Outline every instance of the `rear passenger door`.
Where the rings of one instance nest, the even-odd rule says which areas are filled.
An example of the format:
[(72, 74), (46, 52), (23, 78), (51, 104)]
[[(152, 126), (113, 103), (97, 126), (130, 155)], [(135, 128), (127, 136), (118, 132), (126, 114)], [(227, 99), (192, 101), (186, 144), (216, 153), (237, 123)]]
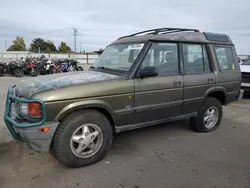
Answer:
[(215, 76), (210, 59), (208, 55), (208, 47), (204, 44), (183, 43), (182, 46), (183, 63), (184, 71), (184, 90), (183, 113), (188, 114), (193, 113), (198, 111), (204, 100), (205, 93), (209, 90), (215, 90)]

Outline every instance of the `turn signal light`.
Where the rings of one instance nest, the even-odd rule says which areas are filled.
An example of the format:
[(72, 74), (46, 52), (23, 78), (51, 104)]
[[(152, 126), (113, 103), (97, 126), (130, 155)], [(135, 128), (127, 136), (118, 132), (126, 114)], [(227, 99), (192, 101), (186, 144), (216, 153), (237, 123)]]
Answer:
[(28, 103), (28, 114), (29, 116), (33, 116), (37, 117), (38, 116), (42, 116), (41, 105), (38, 103)]
[(50, 130), (50, 128), (49, 127), (43, 127), (45, 128), (40, 128), (39, 127), (38, 132), (49, 132)]

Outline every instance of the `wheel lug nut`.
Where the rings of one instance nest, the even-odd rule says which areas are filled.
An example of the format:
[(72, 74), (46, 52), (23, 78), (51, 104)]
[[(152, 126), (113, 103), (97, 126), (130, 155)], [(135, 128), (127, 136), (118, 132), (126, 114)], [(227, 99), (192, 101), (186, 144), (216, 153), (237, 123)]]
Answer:
[(89, 146), (92, 146), (92, 143), (90, 143)]
[(92, 134), (91, 139), (94, 139), (94, 135), (93, 136)]
[(80, 142), (83, 141), (83, 138), (80, 138), (79, 140)]
[(83, 148), (86, 146), (83, 144), (82, 147)]
[(87, 132), (86, 131), (85, 136), (88, 136), (89, 133)]

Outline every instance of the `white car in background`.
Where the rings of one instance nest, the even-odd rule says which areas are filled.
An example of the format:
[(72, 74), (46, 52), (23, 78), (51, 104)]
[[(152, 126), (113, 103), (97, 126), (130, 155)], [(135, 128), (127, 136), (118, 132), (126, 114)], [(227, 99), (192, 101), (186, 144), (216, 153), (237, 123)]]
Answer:
[(242, 75), (242, 80), (241, 87), (244, 91), (245, 94), (250, 94), (250, 58), (248, 59), (243, 63), (240, 66), (241, 71)]

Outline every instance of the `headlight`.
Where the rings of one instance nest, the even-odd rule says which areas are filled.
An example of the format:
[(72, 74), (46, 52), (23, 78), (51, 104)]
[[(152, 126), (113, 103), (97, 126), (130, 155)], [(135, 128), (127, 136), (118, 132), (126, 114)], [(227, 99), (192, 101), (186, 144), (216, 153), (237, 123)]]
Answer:
[(20, 106), (20, 110), (21, 114), (27, 115), (28, 113), (28, 104), (26, 103), (21, 103)]
[(40, 103), (21, 103), (20, 108), (20, 112), (24, 115), (36, 117), (40, 117), (42, 116), (42, 112)]

